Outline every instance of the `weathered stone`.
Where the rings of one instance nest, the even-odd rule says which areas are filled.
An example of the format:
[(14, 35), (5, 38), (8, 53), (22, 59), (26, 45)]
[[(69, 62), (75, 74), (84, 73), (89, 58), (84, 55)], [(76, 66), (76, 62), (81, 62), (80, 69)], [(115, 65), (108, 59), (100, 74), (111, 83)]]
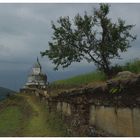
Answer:
[(90, 106), (90, 110), (89, 121), (90, 126), (91, 125), (95, 125), (96, 117), (96, 109), (94, 105)]
[(92, 94), (94, 92), (94, 88), (87, 88), (86, 91), (87, 94)]
[(95, 87), (93, 91), (95, 93), (102, 93), (103, 91), (103, 90), (102, 86), (97, 86), (99, 87)]
[(62, 105), (62, 111), (66, 116), (67, 112), (67, 103), (63, 102)]
[(90, 126), (88, 130), (89, 132), (88, 131), (88, 136), (92, 137), (95, 136), (96, 136), (96, 131), (95, 127), (91, 126)]
[(96, 108), (96, 126), (101, 129), (107, 132), (112, 134), (117, 135), (117, 127), (116, 129), (117, 125), (117, 118), (115, 113), (115, 109), (111, 107), (102, 107), (104, 106)]
[(116, 77), (123, 79), (124, 78), (132, 78), (136, 76), (135, 74), (129, 71), (121, 71), (123, 72), (119, 72)]
[(122, 109), (118, 109), (117, 112), (117, 131), (118, 135), (123, 136), (133, 136), (133, 121), (132, 114), (132, 110), (128, 108), (124, 108)]
[(67, 109), (67, 114), (69, 115), (73, 114), (71, 112), (71, 106), (72, 105), (68, 104)]
[[(95, 134), (99, 136), (105, 135), (103, 134), (105, 133), (99, 134), (101, 133), (95, 133), (94, 130), (93, 126), (96, 126), (96, 128), (104, 131), (110, 134), (117, 136), (140, 136), (140, 129), (139, 131), (140, 124), (139, 119), (140, 113), (139, 109), (140, 105), (140, 75), (138, 76), (133, 75), (128, 72), (124, 72), (117, 75), (124, 77), (107, 81), (107, 83), (104, 87), (99, 85), (100, 86), (92, 87), (87, 87), (82, 89), (72, 90), (64, 92), (53, 98), (49, 97), (49, 102), (53, 103), (48, 105), (50, 106), (54, 106), (51, 108), (58, 108), (56, 109), (62, 111), (64, 116), (66, 116), (67, 120), (66, 123), (69, 122), (70, 126), (70, 133), (74, 132), (73, 133), (74, 136), (78, 136), (82, 135), (91, 136)], [(87, 127), (88, 126), (92, 126), (91, 130), (89, 130), (91, 128), (87, 128), (88, 130), (88, 134), (87, 135), (87, 130), (83, 127)], [(118, 91), (116, 92), (109, 92), (113, 90)], [(135, 108), (133, 110), (133, 112), (131, 108)]]
[(134, 135), (132, 136), (138, 136), (139, 138), (140, 134), (140, 109), (138, 108), (134, 108), (133, 111), (133, 127), (134, 131), (133, 129)]
[(106, 82), (109, 88), (111, 87), (115, 87), (119, 85), (120, 84), (120, 80), (109, 80)]
[(59, 102), (57, 104), (57, 111), (60, 111), (61, 113), (62, 109), (62, 104), (63, 103)]

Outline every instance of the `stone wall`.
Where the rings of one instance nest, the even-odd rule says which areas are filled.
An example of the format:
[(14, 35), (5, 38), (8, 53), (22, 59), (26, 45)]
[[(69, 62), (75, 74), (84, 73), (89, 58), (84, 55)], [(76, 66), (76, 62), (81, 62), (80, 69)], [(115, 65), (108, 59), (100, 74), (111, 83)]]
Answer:
[[(77, 108), (77, 111), (73, 110), (74, 115), (73, 113), (72, 115), (72, 105), (65, 102), (61, 103), (62, 102), (58, 102), (57, 106), (57, 110), (58, 112), (62, 112), (63, 116), (71, 117), (73, 119), (69, 120), (72, 126), (70, 127), (78, 127), (78, 130), (81, 126), (85, 126), (88, 132), (89, 131), (90, 131), (89, 128), (93, 126), (94, 127), (95, 125), (96, 129), (102, 130), (108, 134), (110, 134), (113, 136), (140, 136), (140, 108), (130, 108), (128, 107), (124, 108), (120, 108), (100, 106), (90, 105), (89, 108), (85, 108), (88, 109), (89, 109), (89, 114), (87, 117), (87, 121), (82, 119), (86, 119), (86, 116), (82, 115), (82, 110), (79, 110), (79, 108)], [(84, 135), (89, 135), (89, 132)], [(83, 113), (85, 112), (83, 109)], [(78, 133), (76, 136), (79, 135)], [(79, 128), (78, 126), (79, 124)]]
[(74, 90), (70, 91), (66, 91), (57, 95), (57, 96), (47, 98), (48, 104), (51, 111), (55, 111), (60, 112), (65, 120), (68, 126), (68, 130), (72, 136), (140, 136), (140, 75), (129, 77), (129, 78), (113, 80), (107, 81), (107, 83), (101, 86), (92, 87)]
[(117, 109), (113, 107), (107, 107), (101, 106), (99, 107), (91, 106), (90, 111), (89, 124), (94, 125), (103, 130), (116, 136), (140, 136), (140, 109), (138, 108), (132, 108), (134, 109), (128, 108), (117, 108)]

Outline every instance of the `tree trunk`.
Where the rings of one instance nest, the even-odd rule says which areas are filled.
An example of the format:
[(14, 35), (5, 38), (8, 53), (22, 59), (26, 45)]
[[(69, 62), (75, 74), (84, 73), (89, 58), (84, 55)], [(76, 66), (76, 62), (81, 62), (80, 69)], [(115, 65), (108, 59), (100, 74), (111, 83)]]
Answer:
[(107, 77), (107, 79), (110, 79), (112, 77), (112, 73), (110, 68), (107, 64), (107, 66), (103, 66), (103, 71)]

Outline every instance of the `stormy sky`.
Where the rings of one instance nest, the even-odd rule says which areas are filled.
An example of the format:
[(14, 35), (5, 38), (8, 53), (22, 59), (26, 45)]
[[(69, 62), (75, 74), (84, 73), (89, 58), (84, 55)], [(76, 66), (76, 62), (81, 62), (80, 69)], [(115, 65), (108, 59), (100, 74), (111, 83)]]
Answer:
[[(100, 6), (94, 3), (80, 4), (58, 4), (54, 3), (52, 4), (48, 3), (36, 4), (35, 3), (29, 4), (17, 4), (13, 3), (9, 4), (2, 4), (1, 2), (0, 7), (0, 86), (1, 86), (16, 90), (23, 86), (27, 79), (27, 75), (28, 75), (37, 57), (38, 56), (43, 68), (43, 71), (47, 74), (49, 82), (60, 79), (62, 79), (79, 74), (88, 72), (92, 71), (96, 69), (93, 63), (88, 63), (84, 61), (80, 63), (75, 63), (66, 69), (60, 69), (57, 71), (52, 70), (54, 66), (47, 57), (41, 58), (40, 51), (43, 51), (48, 48), (48, 43), (51, 39), (52, 34), (53, 30), (51, 28), (51, 21), (55, 21), (61, 16), (68, 16), (72, 19), (77, 13), (84, 14), (84, 11), (86, 11), (90, 14), (92, 14), (93, 8), (97, 8)], [(109, 17), (111, 18), (113, 22), (116, 22), (118, 17), (125, 19), (127, 24), (132, 24), (136, 25), (132, 32), (137, 35), (137, 40), (132, 44), (132, 48), (128, 49), (128, 52), (122, 54), (122, 60), (114, 60), (113, 63), (118, 63), (122, 64), (127, 61), (131, 60), (135, 58), (140, 58), (140, 45), (139, 47), (140, 41), (140, 20), (139, 16), (140, 12), (140, 3), (135, 4), (111, 4)]]

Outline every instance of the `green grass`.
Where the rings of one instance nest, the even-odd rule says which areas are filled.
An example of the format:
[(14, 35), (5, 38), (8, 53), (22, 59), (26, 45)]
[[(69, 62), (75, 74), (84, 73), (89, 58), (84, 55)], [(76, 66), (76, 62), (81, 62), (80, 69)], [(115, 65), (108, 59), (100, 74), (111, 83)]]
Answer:
[(0, 136), (17, 136), (19, 135), (21, 130), (25, 123), (27, 118), (29, 118), (30, 107), (29, 107), (27, 103), (23, 98), (18, 95), (15, 95), (11, 96), (11, 97), (0, 102)]
[(60, 118), (60, 116), (56, 113), (55, 112), (49, 113), (48, 109), (46, 104), (40, 103), (40, 101), (36, 98), (34, 96), (24, 95), (24, 96), (27, 100), (27, 101), (30, 105), (32, 108), (33, 114), (32, 112), (32, 117), (28, 120), (28, 124), (27, 125), (23, 130), (23, 132), (22, 132), (24, 136), (56, 136), (66, 136), (66, 129), (64, 123)]
[(123, 67), (122, 65), (122, 70), (125, 70), (130, 71), (134, 73), (140, 73), (140, 60), (135, 59), (137, 60), (132, 60), (129, 62), (127, 62)]
[(21, 122), (22, 123), (21, 121), (22, 115), (20, 110), (19, 107), (14, 106), (10, 106), (6, 108), (1, 112), (0, 113), (1, 113), (0, 116), (0, 136), (14, 136), (18, 130), (20, 126)]
[(50, 112), (52, 113), (47, 112), (47, 117), (48, 115), (46, 122), (47, 120), (47, 125), (48, 129), (53, 130), (55, 131), (50, 131), (50, 136), (62, 136), (60, 137), (64, 136), (62, 137), (67, 136), (68, 136), (67, 131), (66, 133), (67, 124), (65, 124), (61, 117), (61, 114), (57, 112)]
[(64, 123), (60, 118), (59, 114), (52, 112), (54, 113), (49, 113), (48, 109), (46, 104), (40, 102), (38, 98), (33, 95), (29, 94), (20, 94), (12, 96), (8, 99), (4, 100), (0, 102), (0, 136), (22, 136), (31, 137), (38, 136), (42, 137), (43, 136), (66, 136), (66, 125), (64, 125)]
[(88, 73), (86, 74), (80, 75), (67, 79), (63, 80), (59, 80), (52, 83), (52, 85), (74, 85), (75, 86), (80, 85), (87, 84), (91, 82), (105, 81), (106, 79), (106, 77), (104, 73), (102, 72), (97, 71), (95, 72)]

